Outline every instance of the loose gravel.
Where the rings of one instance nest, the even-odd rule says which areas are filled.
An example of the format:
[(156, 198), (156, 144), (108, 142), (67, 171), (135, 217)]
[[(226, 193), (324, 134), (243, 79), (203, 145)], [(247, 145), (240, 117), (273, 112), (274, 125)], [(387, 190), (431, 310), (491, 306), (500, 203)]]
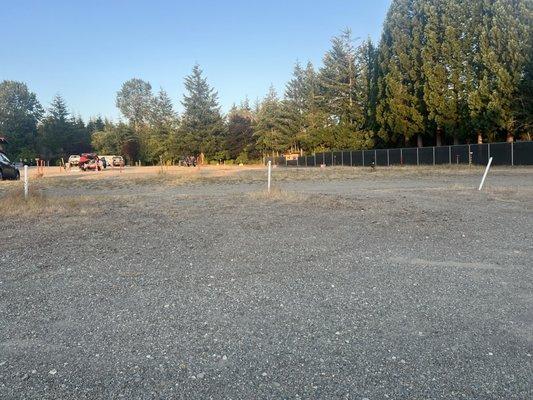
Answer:
[(2, 218), (0, 254), (0, 399), (247, 399), (258, 398), (435, 399), (529, 399), (533, 397), (533, 169), (492, 171), (485, 191), (478, 193), (479, 171), (445, 173), (366, 173), (334, 175), (316, 169), (316, 179), (301, 171), (274, 171), (274, 192), (269, 196), (263, 192), (263, 170), (245, 173), (254, 179), (194, 181), (178, 185), (147, 180), (114, 186), (110, 181), (98, 188), (69, 187), (68, 178), (50, 178), (40, 184), (51, 204), (80, 195), (95, 197), (69, 212), (48, 208), (46, 213)]

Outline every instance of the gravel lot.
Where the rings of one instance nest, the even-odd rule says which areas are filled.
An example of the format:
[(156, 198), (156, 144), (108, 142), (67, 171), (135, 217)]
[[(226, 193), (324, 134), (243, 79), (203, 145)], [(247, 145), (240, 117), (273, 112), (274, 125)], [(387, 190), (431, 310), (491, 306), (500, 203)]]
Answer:
[(533, 399), (533, 169), (494, 169), (489, 175), (486, 191), (477, 192), (482, 169), (382, 169), (372, 173), (366, 169), (274, 169), (274, 192), (269, 196), (264, 193), (264, 169), (208, 168), (201, 170), (169, 168), (164, 173), (149, 167), (99, 173), (47, 174), (32, 185), (34, 195), (28, 206), (13, 198), (21, 183), (0, 182), (0, 204), (8, 204), (1, 223), (0, 262), (0, 399), (212, 399), (295, 398), (402, 399)]

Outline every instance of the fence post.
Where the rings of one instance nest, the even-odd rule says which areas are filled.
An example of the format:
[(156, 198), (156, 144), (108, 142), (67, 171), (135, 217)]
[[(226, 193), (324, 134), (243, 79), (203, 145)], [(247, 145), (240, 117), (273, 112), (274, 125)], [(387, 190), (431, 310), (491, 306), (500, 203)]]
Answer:
[(435, 157), (436, 159), (436, 151), (434, 146), (433, 148), (433, 163), (434, 167), (436, 163)]
[(377, 166), (377, 151), (375, 148), (374, 153), (374, 166)]
[(390, 166), (390, 151), (391, 150), (387, 149), (387, 166)]
[(364, 151), (366, 150), (361, 150), (362, 152), (362, 165), (363, 167), (365, 166)]
[(419, 164), (419, 149), (417, 146), (417, 167)]
[(28, 166), (26, 165), (24, 165), (24, 198), (27, 199), (28, 195), (28, 186), (29, 188), (28, 181)]
[(490, 153), (490, 143), (487, 143), (488, 149), (488, 158), (490, 159), (491, 158)]
[(400, 148), (400, 165), (403, 166), (403, 150), (404, 149)]
[(449, 148), (449, 163), (451, 166), (452, 162), (452, 146), (448, 146)]
[(325, 152), (323, 152), (322, 155), (323, 160), (322, 164), (325, 165)]
[(316, 152), (313, 153), (314, 159), (314, 165), (316, 168)]
[(341, 151), (341, 166), (344, 166), (344, 158), (343, 154), (344, 156), (344, 151)]
[(350, 151), (350, 166), (353, 166), (353, 151)]
[(267, 184), (267, 188), (268, 192), (270, 192), (271, 184), (271, 167), (272, 163), (269, 159), (268, 164), (268, 173)]
[(332, 150), (331, 155), (331, 162), (332, 166), (335, 166), (335, 160), (334, 153)]
[(514, 166), (514, 142), (511, 142), (511, 166)]

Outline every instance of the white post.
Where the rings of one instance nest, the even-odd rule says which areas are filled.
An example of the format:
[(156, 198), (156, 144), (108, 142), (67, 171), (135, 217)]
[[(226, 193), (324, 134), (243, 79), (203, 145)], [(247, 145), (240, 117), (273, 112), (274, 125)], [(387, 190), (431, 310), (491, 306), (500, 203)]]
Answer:
[(28, 195), (28, 166), (26, 165), (24, 165), (24, 198), (27, 199)]
[(268, 192), (270, 192), (271, 184), (271, 162), (269, 159), (268, 164), (268, 179), (267, 188)]
[(487, 175), (491, 165), (493, 159), (494, 158), (490, 157), (487, 165), (481, 182), (478, 190), (481, 191), (485, 181)]

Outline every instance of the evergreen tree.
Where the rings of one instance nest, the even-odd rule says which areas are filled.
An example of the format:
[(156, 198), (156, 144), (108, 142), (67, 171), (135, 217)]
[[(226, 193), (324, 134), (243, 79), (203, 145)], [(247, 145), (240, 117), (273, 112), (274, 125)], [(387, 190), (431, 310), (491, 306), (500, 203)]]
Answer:
[(171, 100), (166, 91), (160, 89), (159, 93), (153, 100), (150, 119), (151, 124), (146, 144), (142, 150), (144, 154), (144, 159), (150, 162), (155, 163), (160, 162), (161, 158), (167, 159), (175, 157), (170, 150), (171, 145), (174, 139), (178, 125), (178, 119), (173, 107)]
[(69, 154), (72, 149), (72, 145), (76, 140), (76, 130), (74, 124), (75, 122), (70, 115), (68, 111), (67, 106), (63, 98), (58, 93), (54, 98), (47, 112), (47, 114), (39, 127), (39, 152), (42, 157), (49, 160), (51, 159), (68, 158)]
[(209, 86), (206, 78), (202, 76), (202, 71), (198, 65), (195, 65), (190, 75), (185, 78), (185, 88), (187, 92), (184, 96), (182, 103), (184, 107), (180, 130), (180, 140), (182, 151), (192, 154), (204, 153), (208, 158), (216, 156), (221, 147), (224, 131), (224, 125), (219, 106), (217, 92)]
[(378, 121), (381, 127), (380, 134), (385, 141), (391, 143), (406, 143), (417, 137), (417, 144), (422, 146), (422, 135), (426, 129), (425, 110), (425, 105), (423, 101), (423, 90), (424, 82), (422, 77), (421, 60), (423, 24), (424, 17), (421, 11), (421, 0), (394, 0), (387, 15), (384, 25), (379, 57), (381, 76), (379, 80), (379, 100), (377, 110)]
[(106, 123), (102, 118), (101, 116), (97, 116), (99, 117), (89, 119), (89, 120), (86, 127), (89, 134), (91, 134), (95, 132), (104, 130), (105, 125)]
[(226, 146), (230, 160), (239, 158), (242, 161), (247, 161), (250, 157), (254, 157), (254, 150), (255, 144), (253, 140), (254, 128), (253, 130), (254, 116), (250, 108), (247, 100), (239, 107), (233, 106), (228, 115)]
[(290, 131), (288, 127), (289, 118), (283, 109), (282, 105), (273, 86), (271, 86), (267, 95), (260, 105), (257, 115), (254, 133), (257, 139), (257, 147), (264, 155), (269, 154), (279, 154), (289, 149), (290, 145)]

